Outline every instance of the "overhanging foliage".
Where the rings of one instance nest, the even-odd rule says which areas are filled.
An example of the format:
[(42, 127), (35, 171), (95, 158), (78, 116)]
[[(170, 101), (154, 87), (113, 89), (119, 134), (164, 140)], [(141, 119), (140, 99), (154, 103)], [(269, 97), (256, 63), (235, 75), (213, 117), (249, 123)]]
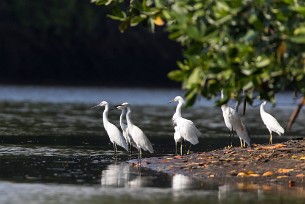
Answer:
[(190, 106), (194, 102), (197, 96), (201, 95), (207, 98), (213, 98), (223, 89), (228, 97), (221, 103), (233, 98), (239, 99), (242, 94), (251, 105), (253, 97), (273, 101), (276, 93), (287, 90), (291, 90), (305, 94), (305, 1), (291, 0), (159, 0), (132, 0), (128, 1), (118, 0), (90, 0), (99, 5), (108, 6), (113, 12), (108, 16), (115, 20), (121, 21), (119, 28), (122, 32), (129, 27), (136, 26), (140, 24), (147, 25), (153, 32), (156, 25), (163, 26), (169, 33), (169, 38), (180, 43), (185, 60), (177, 62), (179, 69), (168, 73), (170, 79), (182, 82), (182, 88), (187, 91), (186, 97)]

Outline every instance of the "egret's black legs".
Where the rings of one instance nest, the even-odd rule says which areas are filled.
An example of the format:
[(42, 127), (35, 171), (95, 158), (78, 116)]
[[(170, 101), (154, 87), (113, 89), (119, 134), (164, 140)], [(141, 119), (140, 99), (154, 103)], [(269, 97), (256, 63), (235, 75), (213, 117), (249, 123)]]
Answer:
[(182, 157), (183, 153), (183, 141), (181, 141), (180, 148), (180, 154)]
[(232, 146), (232, 141), (234, 137), (234, 131), (233, 130), (229, 130), (229, 146), (227, 147), (231, 148), (233, 145)]
[(131, 158), (132, 154), (132, 147), (131, 143), (128, 143), (128, 149), (129, 155)]
[(117, 146), (115, 142), (113, 144), (114, 152), (114, 156), (112, 157), (116, 158), (117, 156)]
[(141, 165), (142, 151), (140, 147), (138, 150), (138, 165)]

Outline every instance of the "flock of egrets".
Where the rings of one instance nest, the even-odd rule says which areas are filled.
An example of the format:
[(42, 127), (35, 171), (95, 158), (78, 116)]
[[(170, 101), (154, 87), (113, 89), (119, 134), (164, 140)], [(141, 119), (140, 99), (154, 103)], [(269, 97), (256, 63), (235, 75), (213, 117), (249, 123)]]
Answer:
[[(113, 124), (109, 122), (108, 117), (109, 107), (109, 102), (103, 101), (92, 108), (105, 106), (103, 113), (103, 124), (106, 131), (114, 148), (114, 154), (117, 155), (117, 145), (122, 147), (131, 153), (132, 146), (138, 150), (138, 159), (141, 159), (142, 155), (142, 150), (152, 153), (154, 152), (151, 142), (140, 128), (132, 123), (131, 118), (131, 106), (126, 102), (120, 105), (113, 107), (121, 110), (120, 121), (122, 132)], [(182, 143), (186, 141), (190, 143), (187, 153), (189, 153), (190, 147), (199, 143), (198, 138), (201, 134), (192, 121), (182, 117), (181, 109), (185, 103), (184, 99), (180, 96), (178, 96), (169, 102), (178, 102), (175, 112), (172, 118), (174, 129), (175, 150), (177, 155), (177, 143), (180, 142), (180, 155), (183, 155), (183, 147)], [(236, 110), (230, 107), (226, 104), (221, 105), (225, 124), (230, 132), (229, 138), (234, 137), (234, 130), (240, 139), (241, 147), (251, 146), (251, 140), (247, 129)], [(264, 100), (260, 107), (260, 114), (263, 121), (269, 131), (270, 135), (269, 143), (272, 144), (272, 132), (275, 132), (280, 135), (284, 133), (284, 130), (275, 118), (264, 110), (266, 103)], [(221, 96), (223, 99), (223, 92), (221, 92)], [(126, 118), (126, 123), (124, 122), (124, 118)]]

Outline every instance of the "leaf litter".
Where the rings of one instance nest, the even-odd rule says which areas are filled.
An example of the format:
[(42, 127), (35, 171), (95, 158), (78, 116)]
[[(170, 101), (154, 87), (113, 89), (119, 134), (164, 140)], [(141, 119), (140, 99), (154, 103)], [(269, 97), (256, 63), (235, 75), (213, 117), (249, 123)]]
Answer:
[[(193, 153), (188, 155), (178, 156), (173, 155), (169, 156), (146, 158), (142, 159), (141, 166), (149, 169), (163, 172), (174, 175), (179, 173), (188, 176), (202, 180), (208, 180), (212, 182), (223, 183), (224, 181), (241, 182), (250, 182), (264, 185), (270, 183), (281, 184), (291, 186), (305, 186), (304, 174), (305, 170), (305, 138), (300, 138), (272, 145), (260, 144), (255, 144), (247, 148), (236, 147), (219, 149), (207, 152), (203, 152)], [(138, 162), (134, 160), (129, 161), (132, 163)]]

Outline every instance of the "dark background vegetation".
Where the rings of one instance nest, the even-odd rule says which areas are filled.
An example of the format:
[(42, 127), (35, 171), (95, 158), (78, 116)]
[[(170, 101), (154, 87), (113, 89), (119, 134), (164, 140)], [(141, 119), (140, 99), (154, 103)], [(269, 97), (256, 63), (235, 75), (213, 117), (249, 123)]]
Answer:
[(39, 84), (82, 85), (134, 85), (157, 86), (179, 86), (167, 78), (167, 73), (171, 70), (177, 69), (176, 60), (181, 58), (179, 45), (167, 39), (167, 33), (163, 32), (163, 28), (158, 28), (155, 34), (150, 33), (146, 28), (138, 27), (129, 29), (123, 34), (118, 31), (118, 23), (106, 17), (107, 12), (105, 8), (94, 5), (87, 0), (0, 0), (0, 83)]

